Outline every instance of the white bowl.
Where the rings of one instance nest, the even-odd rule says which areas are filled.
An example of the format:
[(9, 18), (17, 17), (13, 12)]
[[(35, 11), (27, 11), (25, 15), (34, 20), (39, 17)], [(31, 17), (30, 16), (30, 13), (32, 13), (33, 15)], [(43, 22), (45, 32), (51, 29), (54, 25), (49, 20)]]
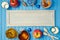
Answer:
[(9, 8), (9, 4), (6, 2), (2, 2), (2, 8), (8, 9)]
[(52, 33), (56, 34), (59, 33), (59, 29), (56, 27), (54, 27), (51, 29)]

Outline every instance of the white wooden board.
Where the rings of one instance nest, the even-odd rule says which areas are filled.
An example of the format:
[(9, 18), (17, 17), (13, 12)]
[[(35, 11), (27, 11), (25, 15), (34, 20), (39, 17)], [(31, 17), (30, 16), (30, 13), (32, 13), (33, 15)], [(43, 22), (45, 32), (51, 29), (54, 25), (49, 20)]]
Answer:
[(54, 10), (6, 10), (6, 22), (7, 26), (55, 26), (54, 15)]

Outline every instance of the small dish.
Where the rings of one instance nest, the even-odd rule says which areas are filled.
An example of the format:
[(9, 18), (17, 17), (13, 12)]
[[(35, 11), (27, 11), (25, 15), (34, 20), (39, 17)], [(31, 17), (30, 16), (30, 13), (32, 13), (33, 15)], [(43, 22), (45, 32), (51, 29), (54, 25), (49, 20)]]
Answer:
[(51, 31), (52, 31), (53, 34), (55, 34), (59, 33), (59, 29), (56, 27), (52, 27)]
[(9, 7), (9, 6), (8, 2), (2, 2), (2, 8), (8, 9)]
[(42, 0), (41, 6), (42, 4), (43, 8), (47, 8), (51, 7), (52, 3), (52, 1), (50, 0)]
[(37, 0), (27, 0), (27, 3), (32, 6), (34, 6), (37, 2)]
[(10, 39), (15, 38), (16, 38), (18, 33), (17, 32), (15, 29), (11, 28), (7, 30), (6, 33), (6, 37)]
[(21, 32), (18, 36), (19, 39), (22, 40), (29, 40), (29, 33), (26, 31), (25, 30), (21, 31)]

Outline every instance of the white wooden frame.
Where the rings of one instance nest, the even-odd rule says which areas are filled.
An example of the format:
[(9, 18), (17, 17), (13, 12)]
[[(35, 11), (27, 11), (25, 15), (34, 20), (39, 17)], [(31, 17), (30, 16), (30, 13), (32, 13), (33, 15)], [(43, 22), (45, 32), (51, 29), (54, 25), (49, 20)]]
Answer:
[(54, 10), (6, 10), (6, 25), (9, 26), (55, 26), (54, 15)]

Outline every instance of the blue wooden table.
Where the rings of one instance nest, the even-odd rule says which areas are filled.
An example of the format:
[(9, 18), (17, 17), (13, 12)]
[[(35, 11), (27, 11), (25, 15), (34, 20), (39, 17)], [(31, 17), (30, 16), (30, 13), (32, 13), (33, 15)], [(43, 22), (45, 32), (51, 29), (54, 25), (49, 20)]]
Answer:
[[(6, 38), (6, 37), (5, 33), (7, 29), (11, 28), (11, 27), (17, 30), (18, 32), (19, 33), (21, 29), (26, 29), (31, 28), (33, 30), (30, 32), (29, 32), (31, 36), (30, 40), (51, 40), (51, 38), (47, 36), (42, 36), (41, 38), (35, 39), (32, 34), (32, 33), (34, 29), (39, 29), (43, 31), (44, 31), (43, 28), (45, 27), (41, 26), (39, 26), (35, 27), (37, 26), (31, 27), (33, 26), (29, 27), (28, 26), (24, 27), (25, 26), (22, 27), (18, 26), (20, 27), (12, 26), (6, 26), (6, 9), (4, 9), (1, 7), (1, 3), (5, 1), (9, 3), (10, 0), (0, 0), (0, 40), (18, 40), (18, 38), (10, 39)], [(19, 4), (21, 5), (16, 8), (11, 7), (7, 10), (55, 10), (55, 26), (59, 28), (59, 30), (60, 30), (60, 0), (52, 0), (52, 6), (50, 8), (46, 9), (45, 9), (41, 6), (39, 9), (34, 6), (32, 8), (31, 6), (25, 7), (21, 4)], [(57, 35), (56, 33), (56, 35), (51, 32), (51, 28), (53, 27), (48, 27), (50, 26), (46, 27), (51, 35), (53, 35), (59, 38), (59, 40), (60, 40), (60, 31), (59, 32)], [(41, 1), (39, 2), (38, 3), (38, 4), (42, 3), (41, 2), (42, 1), (40, 0), (37, 1)], [(19, 0), (19, 1), (20, 1), (21, 0)], [(27, 0), (25, 0), (25, 1), (26, 1)], [(56, 40), (56, 39), (55, 38), (55, 40)]]

